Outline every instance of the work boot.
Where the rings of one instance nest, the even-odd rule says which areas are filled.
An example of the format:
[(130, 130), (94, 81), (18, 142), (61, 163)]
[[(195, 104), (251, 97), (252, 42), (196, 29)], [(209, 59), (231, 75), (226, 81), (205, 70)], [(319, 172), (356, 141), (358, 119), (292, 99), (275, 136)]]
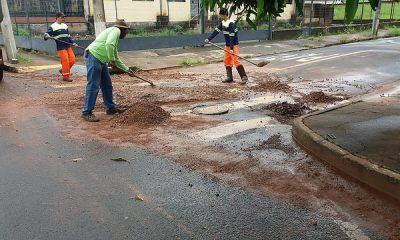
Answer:
[(237, 66), (236, 68), (241, 78), (241, 82), (239, 83), (243, 84), (247, 84), (246, 83), (248, 79), (248, 77), (247, 76), (244, 68), (243, 65), (239, 65), (241, 66)]
[(63, 79), (63, 81), (68, 82), (72, 82), (73, 80), (69, 78), (67, 79)]
[(100, 120), (92, 113), (82, 113), (81, 117), (86, 121), (91, 122), (97, 122)]
[(125, 110), (126, 109), (112, 108), (107, 111), (106, 112), (107, 115), (113, 115), (119, 113), (123, 113)]
[(228, 66), (226, 66), (227, 78), (221, 82), (225, 83), (229, 83), (233, 82), (233, 80), (232, 67)]

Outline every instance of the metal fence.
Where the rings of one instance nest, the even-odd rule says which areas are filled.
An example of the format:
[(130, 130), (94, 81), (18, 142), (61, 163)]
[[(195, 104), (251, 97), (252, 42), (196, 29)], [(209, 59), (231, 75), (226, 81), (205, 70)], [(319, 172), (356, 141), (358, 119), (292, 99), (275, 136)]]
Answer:
[(65, 13), (69, 18), (73, 20), (72, 22), (85, 22), (83, 0), (7, 0), (11, 19), (13, 26), (14, 34), (18, 36), (25, 36), (30, 37), (41, 36), (55, 20), (55, 14), (61, 11)]
[[(339, 0), (307, 0), (304, 5), (304, 16), (305, 24), (315, 26), (345, 25), (345, 1)], [(393, 21), (400, 20), (400, 8), (399, 3), (394, 0), (383, 0), (382, 2), (380, 20), (385, 21)], [(373, 19), (374, 13), (371, 8), (369, 2), (365, 0), (360, 0), (358, 6), (358, 7), (353, 23), (354, 24), (370, 23)]]
[(70, 16), (84, 16), (84, 9), (83, 0), (7, 0), (10, 12), (11, 15), (15, 17), (37, 17), (54, 16), (57, 12), (61, 11)]

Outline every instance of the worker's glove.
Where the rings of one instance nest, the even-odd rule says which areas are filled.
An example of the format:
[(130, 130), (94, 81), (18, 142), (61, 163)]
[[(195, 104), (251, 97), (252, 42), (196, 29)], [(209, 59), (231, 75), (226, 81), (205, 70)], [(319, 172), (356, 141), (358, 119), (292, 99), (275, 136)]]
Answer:
[(44, 40), (47, 40), (51, 38), (51, 37), (48, 33), (44, 33)]
[(80, 46), (76, 43), (72, 43), (72, 46), (77, 47), (78, 47)]
[(209, 39), (205, 39), (204, 42), (204, 43), (208, 44), (209, 43)]
[(230, 50), (230, 52), (229, 50), (230, 54), (234, 54), (234, 50)]
[(117, 69), (117, 67), (115, 63), (116, 62), (109, 62), (108, 65), (113, 68), (116, 69)]

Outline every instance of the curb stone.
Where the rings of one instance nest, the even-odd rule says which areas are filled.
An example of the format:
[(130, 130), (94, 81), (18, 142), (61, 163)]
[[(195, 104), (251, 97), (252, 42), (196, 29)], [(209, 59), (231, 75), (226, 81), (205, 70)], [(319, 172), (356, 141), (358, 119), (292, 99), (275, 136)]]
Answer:
[(356, 156), (325, 139), (304, 124), (305, 119), (312, 116), (321, 114), (354, 104), (361, 101), (357, 101), (324, 110), (311, 113), (296, 119), (292, 129), (292, 135), (294, 140), (302, 149), (335, 168), (356, 180), (400, 201), (400, 174), (397, 173), (382, 167), (374, 163), (366, 157)]

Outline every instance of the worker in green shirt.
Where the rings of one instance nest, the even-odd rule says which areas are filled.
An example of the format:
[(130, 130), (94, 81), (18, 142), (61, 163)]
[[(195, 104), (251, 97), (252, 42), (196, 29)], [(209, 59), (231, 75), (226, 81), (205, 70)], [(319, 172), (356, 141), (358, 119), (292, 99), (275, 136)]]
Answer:
[(87, 48), (84, 56), (87, 69), (87, 81), (84, 106), (82, 113), (82, 118), (87, 121), (92, 122), (100, 121), (93, 113), (99, 90), (100, 88), (102, 92), (103, 102), (105, 106), (106, 113), (112, 115), (118, 113), (122, 113), (124, 110), (117, 108), (113, 98), (113, 90), (111, 78), (108, 69), (108, 65), (118, 68), (133, 76), (134, 72), (130, 70), (128, 66), (123, 63), (118, 56), (117, 47), (119, 39), (123, 39), (126, 35), (129, 29), (129, 27), (125, 21), (121, 19), (116, 21), (113, 27), (108, 28), (101, 33)]

